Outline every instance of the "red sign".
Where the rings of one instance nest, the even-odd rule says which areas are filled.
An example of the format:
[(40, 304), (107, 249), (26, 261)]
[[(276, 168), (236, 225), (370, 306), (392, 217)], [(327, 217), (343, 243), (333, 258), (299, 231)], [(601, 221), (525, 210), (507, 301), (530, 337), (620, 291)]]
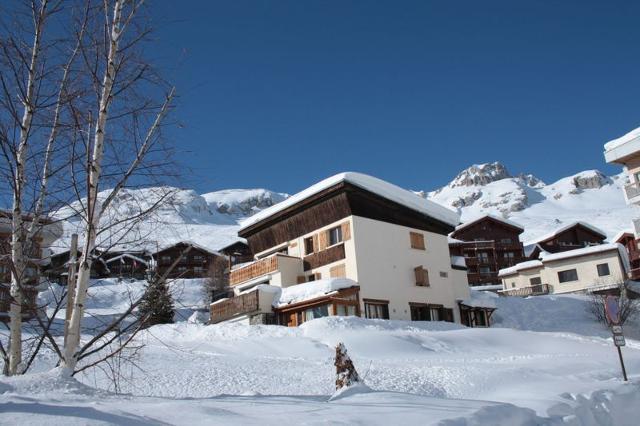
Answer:
[(604, 308), (605, 306), (605, 314), (609, 324), (615, 325), (619, 324), (620, 320), (620, 312), (618, 298), (619, 297), (607, 295), (605, 298)]

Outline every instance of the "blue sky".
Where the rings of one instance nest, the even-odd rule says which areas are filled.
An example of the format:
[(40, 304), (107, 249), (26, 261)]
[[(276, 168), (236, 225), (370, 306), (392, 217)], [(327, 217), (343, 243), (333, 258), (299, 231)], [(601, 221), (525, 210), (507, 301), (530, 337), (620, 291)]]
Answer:
[(181, 94), (176, 116), (183, 125), (169, 133), (180, 153), (179, 161), (186, 166), (182, 185), (204, 192), (224, 188), (265, 187), (290, 193), (341, 170), (363, 171), (411, 189), (432, 189), (448, 182), (457, 172), (471, 164), (500, 160), (514, 173), (530, 172), (549, 182), (584, 169), (597, 168), (609, 174), (620, 171), (603, 163), (602, 144), (640, 125), (640, 2), (566, 1), (324, 1), (299, 0), (237, 1), (156, 1), (152, 11), (157, 41), (148, 53)]

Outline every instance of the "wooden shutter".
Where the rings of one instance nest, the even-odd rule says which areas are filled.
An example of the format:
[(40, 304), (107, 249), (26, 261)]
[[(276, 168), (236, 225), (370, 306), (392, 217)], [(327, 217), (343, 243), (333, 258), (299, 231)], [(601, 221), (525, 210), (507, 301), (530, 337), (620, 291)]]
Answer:
[(327, 242), (328, 238), (328, 231), (323, 231), (321, 232), (320, 232), (318, 237), (319, 247), (319, 251), (325, 250), (328, 244)]
[(428, 270), (423, 268), (424, 284), (426, 286), (430, 286), (429, 275)]
[(343, 241), (346, 241), (350, 239), (351, 237), (350, 226), (350, 222), (346, 222), (342, 224), (341, 225), (342, 237)]
[(410, 237), (411, 247), (415, 249), (425, 250), (425, 245), (424, 236), (422, 233), (410, 232)]
[(340, 264), (342, 265), (337, 265), (330, 268), (330, 277), (333, 278), (339, 278), (346, 277), (346, 269), (345, 264)]
[(306, 277), (303, 275), (299, 276), (297, 276), (297, 284), (300, 284), (306, 282)]
[(415, 284), (418, 286), (424, 286), (426, 285), (424, 272), (425, 272), (424, 268), (421, 266), (414, 268), (415, 278)]
[(319, 234), (314, 234), (312, 238), (313, 240), (313, 253), (315, 253), (319, 251)]
[(315, 280), (320, 280), (322, 277), (321, 273), (318, 272), (318, 273), (313, 274), (315, 275)]

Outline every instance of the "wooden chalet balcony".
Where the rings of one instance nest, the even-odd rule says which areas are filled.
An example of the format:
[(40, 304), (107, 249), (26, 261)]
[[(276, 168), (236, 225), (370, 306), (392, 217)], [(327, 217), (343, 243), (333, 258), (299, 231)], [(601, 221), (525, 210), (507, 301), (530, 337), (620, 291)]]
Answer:
[(250, 264), (237, 269), (231, 270), (229, 278), (230, 285), (236, 285), (250, 280), (273, 272), (278, 270), (278, 256), (274, 255), (254, 262)]
[(640, 268), (634, 268), (636, 269), (631, 269), (629, 273), (630, 277), (630, 279), (636, 281), (640, 280)]
[(239, 315), (255, 312), (259, 310), (259, 291), (253, 291), (215, 303), (210, 306), (210, 322), (213, 324), (224, 321)]
[(552, 289), (550, 285), (546, 284), (540, 284), (527, 287), (517, 289), (513, 289), (500, 291), (500, 294), (508, 296), (521, 296), (519, 297), (533, 296), (549, 294)]

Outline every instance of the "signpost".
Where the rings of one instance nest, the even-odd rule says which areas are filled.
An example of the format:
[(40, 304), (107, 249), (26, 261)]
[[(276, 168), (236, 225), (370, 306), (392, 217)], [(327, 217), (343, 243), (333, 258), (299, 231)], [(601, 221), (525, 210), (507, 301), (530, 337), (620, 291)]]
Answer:
[(605, 298), (604, 308), (605, 306), (605, 315), (612, 331), (614, 344), (617, 350), (623, 375), (624, 381), (628, 381), (626, 370), (622, 356), (621, 347), (626, 345), (622, 327), (620, 324), (620, 308), (619, 306), (618, 297), (607, 295)]

